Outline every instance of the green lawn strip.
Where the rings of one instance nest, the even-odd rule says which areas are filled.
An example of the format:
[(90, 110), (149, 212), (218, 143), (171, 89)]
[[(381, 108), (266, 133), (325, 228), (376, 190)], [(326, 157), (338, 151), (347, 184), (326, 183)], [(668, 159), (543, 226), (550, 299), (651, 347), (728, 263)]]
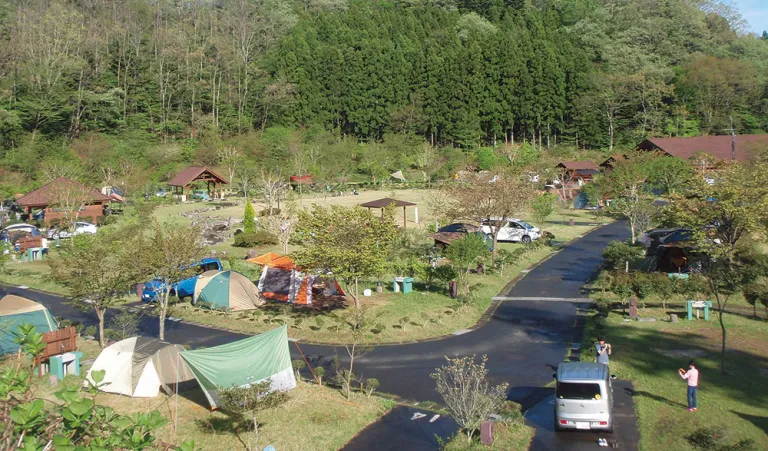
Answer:
[(494, 427), (494, 443), (490, 446), (483, 445), (479, 442), (479, 438), (475, 436), (472, 444), (468, 446), (466, 435), (463, 433), (459, 433), (446, 443), (443, 449), (447, 451), (486, 450), (500, 451), (523, 450), (527, 450), (535, 434), (535, 429), (526, 425), (524, 419), (519, 420), (506, 424), (502, 422), (497, 422)]
[[(681, 319), (678, 324), (666, 321), (646, 322), (625, 322), (621, 309), (589, 316), (585, 330), (581, 359), (592, 362), (595, 358), (594, 343), (597, 335), (604, 335), (612, 345), (611, 372), (622, 378), (632, 380), (637, 393), (634, 397), (641, 436), (640, 449), (647, 450), (671, 449), (678, 450), (694, 449), (686, 438), (696, 430), (707, 427), (723, 427), (727, 433), (726, 441), (734, 442), (743, 439), (753, 440), (757, 449), (768, 449), (768, 393), (765, 389), (768, 378), (768, 323), (738, 315), (724, 315), (728, 333), (727, 375), (721, 374), (719, 369), (720, 331), (716, 316), (710, 321)], [(686, 411), (686, 383), (675, 373), (678, 368), (686, 368), (689, 359), (695, 359), (701, 372), (698, 398), (700, 411), (693, 413)], [(662, 318), (667, 315), (659, 309), (648, 309), (645, 316)], [(677, 311), (680, 317), (684, 319), (684, 311)]]
[[(594, 282), (585, 286), (592, 289), (591, 298), (598, 300), (603, 300), (607, 302), (620, 302), (624, 300), (610, 290), (603, 291), (595, 286)], [(751, 313), (753, 309), (752, 305), (747, 302), (740, 291), (729, 298), (727, 307), (735, 307), (748, 313)], [(676, 294), (666, 301), (668, 305), (680, 306), (684, 306), (689, 297), (685, 295)], [(662, 301), (657, 294), (650, 294), (646, 299), (639, 299), (640, 304), (645, 303), (656, 305), (661, 305)], [(759, 305), (756, 308), (758, 316), (766, 317), (768, 314), (763, 306)], [(713, 305), (717, 303), (712, 299)]]
[[(259, 416), (259, 450), (270, 443), (280, 450), (333, 450), (341, 448), (362, 429), (385, 414), (395, 405), (394, 401), (375, 396), (368, 397), (354, 392), (352, 399), (346, 400), (338, 390), (308, 382), (299, 382), (298, 387), (289, 392), (290, 399), (285, 405), (263, 412)], [(156, 409), (170, 422), (157, 431), (157, 438), (165, 442), (179, 444), (190, 439), (195, 440), (195, 449), (214, 450), (226, 450), (245, 449), (241, 439), (247, 442), (247, 432), (233, 430), (233, 423), (225, 413), (220, 411), (210, 412), (207, 402), (201, 390), (195, 386), (181, 392), (178, 401), (178, 431), (174, 434), (172, 421), (175, 408), (174, 397), (161, 393), (157, 398), (132, 398), (100, 392), (97, 398), (99, 404), (111, 407), (121, 414), (145, 413)], [(50, 385), (47, 377), (33, 380), (35, 396), (48, 401), (47, 408), (55, 408), (56, 399), (54, 393), (65, 386), (78, 387), (82, 385), (87, 367), (83, 367), (81, 376), (68, 376), (55, 387)], [(78, 339), (78, 349), (84, 353), (83, 360), (96, 358), (100, 351), (97, 341)], [(6, 358), (0, 362), (0, 369), (15, 363), (14, 359)]]

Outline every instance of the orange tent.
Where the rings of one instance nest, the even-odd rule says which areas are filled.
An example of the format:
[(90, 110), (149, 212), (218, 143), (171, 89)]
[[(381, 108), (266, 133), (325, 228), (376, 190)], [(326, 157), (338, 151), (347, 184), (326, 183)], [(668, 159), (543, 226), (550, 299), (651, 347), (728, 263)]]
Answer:
[(246, 260), (246, 262), (253, 263), (261, 265), (266, 265), (272, 261), (281, 257), (281, 255), (274, 252), (268, 252), (268, 253)]
[(296, 268), (295, 264), (290, 257), (281, 255), (273, 252), (269, 252), (260, 256), (245, 260), (246, 262), (258, 264), (262, 266), (291, 270)]

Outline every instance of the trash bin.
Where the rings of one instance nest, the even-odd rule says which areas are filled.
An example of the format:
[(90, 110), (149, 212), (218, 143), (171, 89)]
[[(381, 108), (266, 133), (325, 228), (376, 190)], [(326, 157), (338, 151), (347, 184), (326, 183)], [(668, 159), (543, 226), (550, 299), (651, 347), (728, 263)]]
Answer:
[(414, 279), (410, 277), (395, 277), (393, 281), (393, 291), (396, 293), (402, 292), (403, 294), (407, 294), (412, 292), (412, 284)]
[(71, 375), (80, 376), (80, 360), (83, 354), (80, 352), (74, 351), (76, 352), (70, 352), (55, 356), (50, 357), (49, 362), (50, 374), (56, 376), (62, 381), (66, 375)]

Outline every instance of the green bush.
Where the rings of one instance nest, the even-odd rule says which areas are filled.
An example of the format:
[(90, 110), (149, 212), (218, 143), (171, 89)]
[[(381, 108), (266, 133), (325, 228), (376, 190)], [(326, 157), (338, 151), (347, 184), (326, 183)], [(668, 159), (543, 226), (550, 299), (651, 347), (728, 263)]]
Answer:
[(247, 199), (244, 212), (243, 227), (243, 233), (254, 233), (256, 230), (255, 211), (252, 203)]
[(270, 232), (263, 230), (255, 232), (245, 232), (235, 236), (234, 246), (239, 247), (246, 247), (248, 248), (256, 246), (269, 245), (275, 245), (279, 243), (278, 237)]
[(272, 208), (271, 210), (267, 209), (263, 209), (258, 212), (258, 216), (261, 217), (271, 216), (280, 214), (281, 210), (282, 209), (276, 208)]
[(622, 241), (615, 240), (610, 242), (602, 253), (603, 258), (607, 267), (610, 269), (623, 269), (626, 263), (627, 262), (631, 262), (642, 256), (644, 250), (642, 247), (634, 246)]
[(554, 211), (557, 198), (554, 194), (547, 192), (536, 197), (531, 204), (531, 208), (533, 209), (534, 219), (541, 225)]

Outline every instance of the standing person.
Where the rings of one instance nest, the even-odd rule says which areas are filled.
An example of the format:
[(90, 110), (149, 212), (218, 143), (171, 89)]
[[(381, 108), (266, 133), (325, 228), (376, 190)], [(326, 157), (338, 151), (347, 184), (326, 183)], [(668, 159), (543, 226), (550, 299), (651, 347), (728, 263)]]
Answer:
[(609, 357), (612, 352), (611, 345), (606, 342), (604, 337), (600, 336), (596, 345), (597, 357), (597, 363), (608, 365), (609, 363)]
[(697, 411), (697, 389), (699, 376), (699, 372), (695, 365), (695, 361), (691, 360), (689, 363), (689, 369), (687, 372), (682, 368), (678, 369), (678, 372), (682, 379), (687, 379), (688, 383), (687, 393), (688, 411)]

